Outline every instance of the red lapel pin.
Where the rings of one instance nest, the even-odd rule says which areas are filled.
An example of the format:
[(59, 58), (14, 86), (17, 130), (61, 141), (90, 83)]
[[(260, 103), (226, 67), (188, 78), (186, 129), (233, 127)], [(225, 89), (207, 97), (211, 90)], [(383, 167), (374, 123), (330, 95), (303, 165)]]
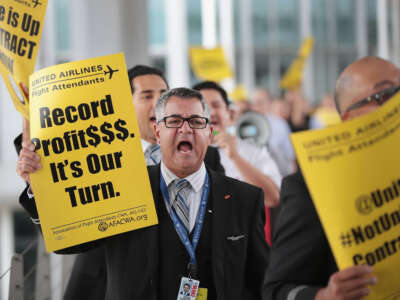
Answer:
[(228, 194), (224, 196), (225, 200), (226, 200), (230, 199), (231, 195)]

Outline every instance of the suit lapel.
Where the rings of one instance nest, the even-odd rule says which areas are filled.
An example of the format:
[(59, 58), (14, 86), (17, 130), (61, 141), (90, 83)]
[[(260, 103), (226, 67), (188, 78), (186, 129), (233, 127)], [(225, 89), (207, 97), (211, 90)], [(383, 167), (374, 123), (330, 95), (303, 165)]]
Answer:
[[(155, 278), (154, 287), (159, 286), (158, 280), (159, 260), (159, 225), (157, 224), (154, 229), (149, 236), (148, 245), (147, 250), (145, 247), (144, 251), (151, 255), (153, 258), (149, 267), (152, 272), (152, 278)], [(163, 200), (161, 191), (160, 186), (160, 164), (156, 165), (157, 166), (148, 167), (148, 171), (152, 190), (153, 197), (158, 218), (161, 214), (161, 205), (163, 204)], [(158, 298), (155, 294), (154, 299)], [(153, 292), (157, 292), (155, 288)]]
[(212, 217), (212, 250), (213, 276), (215, 281), (214, 283), (216, 287), (222, 287), (217, 289), (217, 293), (219, 294), (219, 298), (225, 298), (218, 293), (222, 293), (225, 290), (224, 285), (224, 269), (225, 247), (226, 231), (231, 208), (230, 199), (225, 199), (226, 194), (226, 189), (225, 182), (221, 176), (211, 170), (207, 170), (210, 176), (211, 185), (210, 190), (210, 197), (212, 197), (212, 208), (213, 212)]

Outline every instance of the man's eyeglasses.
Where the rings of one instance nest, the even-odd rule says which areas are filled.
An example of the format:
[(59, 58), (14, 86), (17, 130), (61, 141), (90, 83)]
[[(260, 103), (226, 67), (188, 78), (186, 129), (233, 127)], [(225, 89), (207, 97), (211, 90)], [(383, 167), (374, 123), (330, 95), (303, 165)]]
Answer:
[(158, 122), (164, 122), (166, 127), (169, 128), (180, 128), (182, 127), (184, 122), (187, 121), (191, 129), (202, 129), (206, 127), (209, 121), (207, 118), (203, 117), (194, 117), (184, 118), (180, 116), (168, 116), (166, 117), (165, 117), (161, 120)]
[(345, 114), (349, 113), (351, 111), (359, 108), (370, 103), (375, 103), (379, 105), (382, 105), (387, 101), (396, 93), (400, 90), (400, 86), (395, 86), (397, 87), (392, 87), (379, 92), (374, 94), (355, 103), (348, 108), (347, 109), (344, 113)]

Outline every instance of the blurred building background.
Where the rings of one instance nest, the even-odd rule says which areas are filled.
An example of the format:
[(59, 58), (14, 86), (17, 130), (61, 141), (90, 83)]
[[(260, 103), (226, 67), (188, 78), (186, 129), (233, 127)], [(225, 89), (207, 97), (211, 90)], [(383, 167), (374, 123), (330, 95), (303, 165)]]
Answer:
[[(188, 47), (193, 46), (214, 47), (221, 44), (236, 76), (230, 86), (240, 83), (251, 93), (256, 86), (264, 86), (274, 95), (280, 95), (279, 81), (296, 56), (300, 45), (305, 37), (312, 36), (315, 40), (314, 50), (307, 63), (303, 85), (303, 93), (309, 102), (315, 104), (327, 92), (332, 92), (338, 74), (349, 64), (357, 58), (368, 55), (377, 55), (399, 64), (400, 60), (400, 2), (396, 0), (206, 0), (200, 1), (170, 0), (49, 0), (37, 65), (38, 69), (59, 63), (109, 54), (124, 51), (128, 68), (138, 63), (154, 65), (165, 71), (171, 87), (191, 85), (197, 81), (190, 67)], [(7, 274), (0, 280), (0, 300), (8, 299), (8, 269), (13, 252), (21, 253), (34, 238), (36, 234), (32, 224), (18, 205), (18, 196), (25, 184), (16, 176), (15, 167), (17, 156), (13, 147), (13, 140), (22, 130), (22, 120), (14, 108), (4, 84), (0, 82), (0, 194), (0, 275)], [(60, 268), (61, 258), (52, 255), (52, 299), (60, 299), (65, 281)], [(35, 249), (28, 253), (28, 269), (35, 260)], [(33, 289), (29, 282), (26, 289)]]

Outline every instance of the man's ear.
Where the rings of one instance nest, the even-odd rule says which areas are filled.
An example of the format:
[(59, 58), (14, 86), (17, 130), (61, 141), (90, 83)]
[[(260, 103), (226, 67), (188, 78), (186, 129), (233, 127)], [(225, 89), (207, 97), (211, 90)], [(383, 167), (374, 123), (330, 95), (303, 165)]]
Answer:
[(211, 144), (213, 139), (213, 134), (214, 128), (211, 124), (210, 127), (209, 125), (210, 129), (208, 133), (209, 133), (209, 145)]
[(235, 112), (233, 108), (228, 108), (229, 116), (230, 121), (233, 122), (235, 118)]
[(154, 129), (156, 139), (158, 144), (160, 143), (160, 137), (159, 132), (160, 134), (160, 129), (158, 123), (153, 125), (153, 131)]

